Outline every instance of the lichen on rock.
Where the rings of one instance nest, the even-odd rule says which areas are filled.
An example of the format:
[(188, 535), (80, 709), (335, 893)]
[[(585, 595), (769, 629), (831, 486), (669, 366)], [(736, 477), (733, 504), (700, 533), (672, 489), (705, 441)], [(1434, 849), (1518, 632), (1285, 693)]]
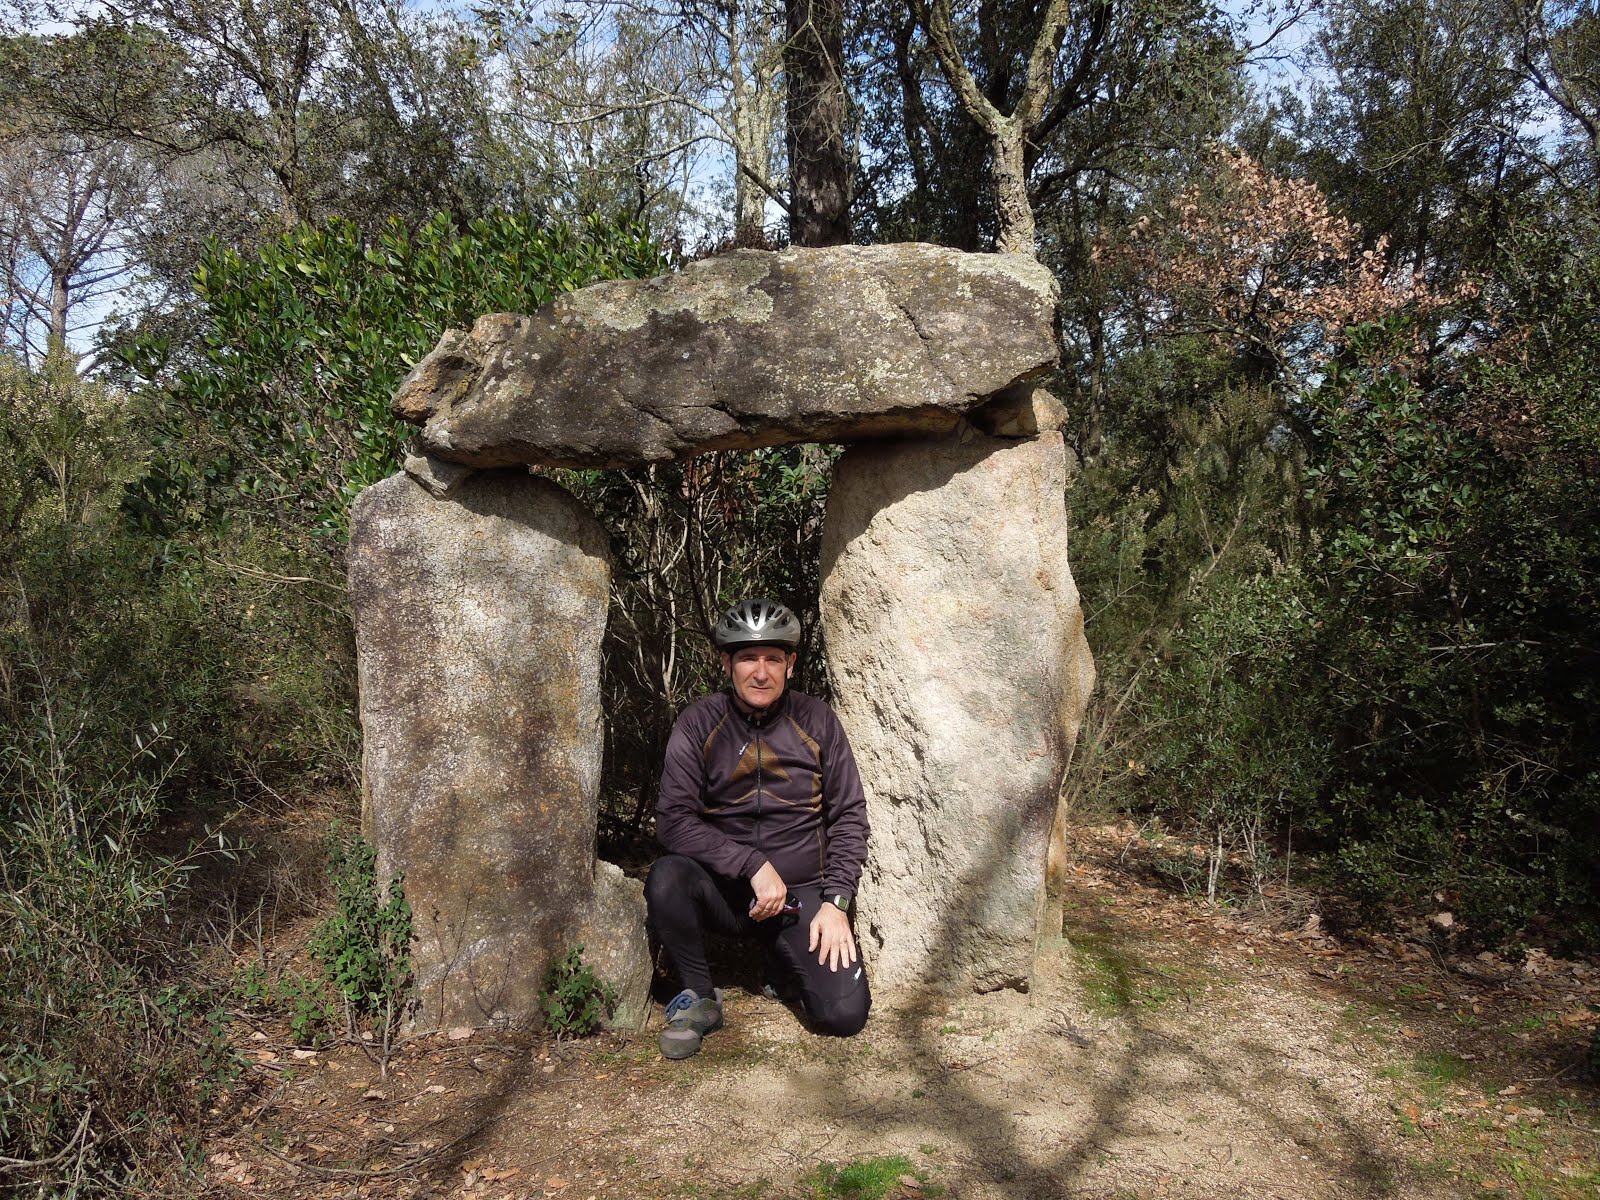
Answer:
[(591, 323), (619, 331), (631, 331), (645, 326), (652, 315), (663, 317), (682, 313), (708, 325), (725, 320), (756, 325), (772, 317), (772, 298), (755, 287), (771, 274), (767, 256), (747, 250), (709, 261), (708, 267), (693, 273), (688, 282), (680, 282), (681, 277), (665, 276), (643, 281), (609, 281), (587, 287), (557, 299), (554, 308), (558, 320), (577, 324)]

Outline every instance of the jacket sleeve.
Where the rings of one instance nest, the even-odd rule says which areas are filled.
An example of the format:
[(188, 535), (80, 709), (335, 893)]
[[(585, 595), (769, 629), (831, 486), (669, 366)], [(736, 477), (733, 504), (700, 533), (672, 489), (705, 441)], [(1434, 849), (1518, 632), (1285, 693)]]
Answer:
[(867, 855), (869, 828), (863, 787), (849, 741), (836, 715), (829, 709), (824, 754), (823, 800), (827, 842), (827, 854), (823, 880), (826, 895), (842, 894), (853, 899)]
[(666, 751), (656, 807), (656, 839), (666, 851), (695, 859), (713, 872), (733, 879), (753, 876), (767, 861), (766, 856), (729, 838), (704, 818), (705, 768), (699, 739), (687, 712), (676, 722)]

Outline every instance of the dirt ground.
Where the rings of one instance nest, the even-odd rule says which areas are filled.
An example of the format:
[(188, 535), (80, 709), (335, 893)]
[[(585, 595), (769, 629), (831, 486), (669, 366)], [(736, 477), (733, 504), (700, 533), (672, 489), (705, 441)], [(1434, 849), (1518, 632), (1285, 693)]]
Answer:
[(1600, 965), (1530, 952), (1521, 962), (1457, 953), (1426, 933), (1343, 942), (1325, 934), (1318, 916), (1271, 892), (1251, 906), (1215, 908), (1168, 888), (1152, 867), (1163, 852), (1126, 826), (1082, 830), (1080, 859), (1062, 901), (1064, 936), (1046, 941), (1035, 987), (918, 1006), (880, 999), (864, 1034), (844, 1042), (810, 1035), (784, 1006), (736, 987), (728, 993), (727, 1025), (687, 1062), (661, 1061), (653, 1032), (559, 1043), (535, 1035), (461, 1031), (403, 1042), (385, 1074), (356, 1044), (314, 1052), (290, 1046), (282, 1023), (239, 1018), (234, 1034), (254, 1069), (218, 1110), (207, 1148), (208, 1193), (216, 1196), (533, 1198), (736, 1197), (810, 1200), (857, 1195), (832, 1169), (890, 1158), (887, 1195), (971, 1198), (1320, 1197), (1600, 1197), (1600, 1091), (1586, 1080), (1586, 1050), (1600, 1000)]

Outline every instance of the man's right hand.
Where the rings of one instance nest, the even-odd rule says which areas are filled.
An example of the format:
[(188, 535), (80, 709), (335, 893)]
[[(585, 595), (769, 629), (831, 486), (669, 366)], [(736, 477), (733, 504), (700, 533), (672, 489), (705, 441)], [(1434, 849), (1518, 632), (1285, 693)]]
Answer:
[(750, 879), (756, 901), (749, 912), (753, 920), (762, 921), (776, 915), (781, 911), (788, 893), (787, 886), (771, 863), (767, 861)]

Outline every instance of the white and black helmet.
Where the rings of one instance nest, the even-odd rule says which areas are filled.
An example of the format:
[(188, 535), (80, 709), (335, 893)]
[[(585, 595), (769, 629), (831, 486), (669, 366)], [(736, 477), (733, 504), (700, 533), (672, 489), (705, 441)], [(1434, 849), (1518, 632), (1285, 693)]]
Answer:
[(764, 597), (751, 597), (737, 603), (723, 614), (712, 631), (712, 639), (718, 651), (730, 653), (742, 647), (754, 645), (778, 645), (793, 653), (797, 649), (801, 636), (800, 622), (785, 605)]

